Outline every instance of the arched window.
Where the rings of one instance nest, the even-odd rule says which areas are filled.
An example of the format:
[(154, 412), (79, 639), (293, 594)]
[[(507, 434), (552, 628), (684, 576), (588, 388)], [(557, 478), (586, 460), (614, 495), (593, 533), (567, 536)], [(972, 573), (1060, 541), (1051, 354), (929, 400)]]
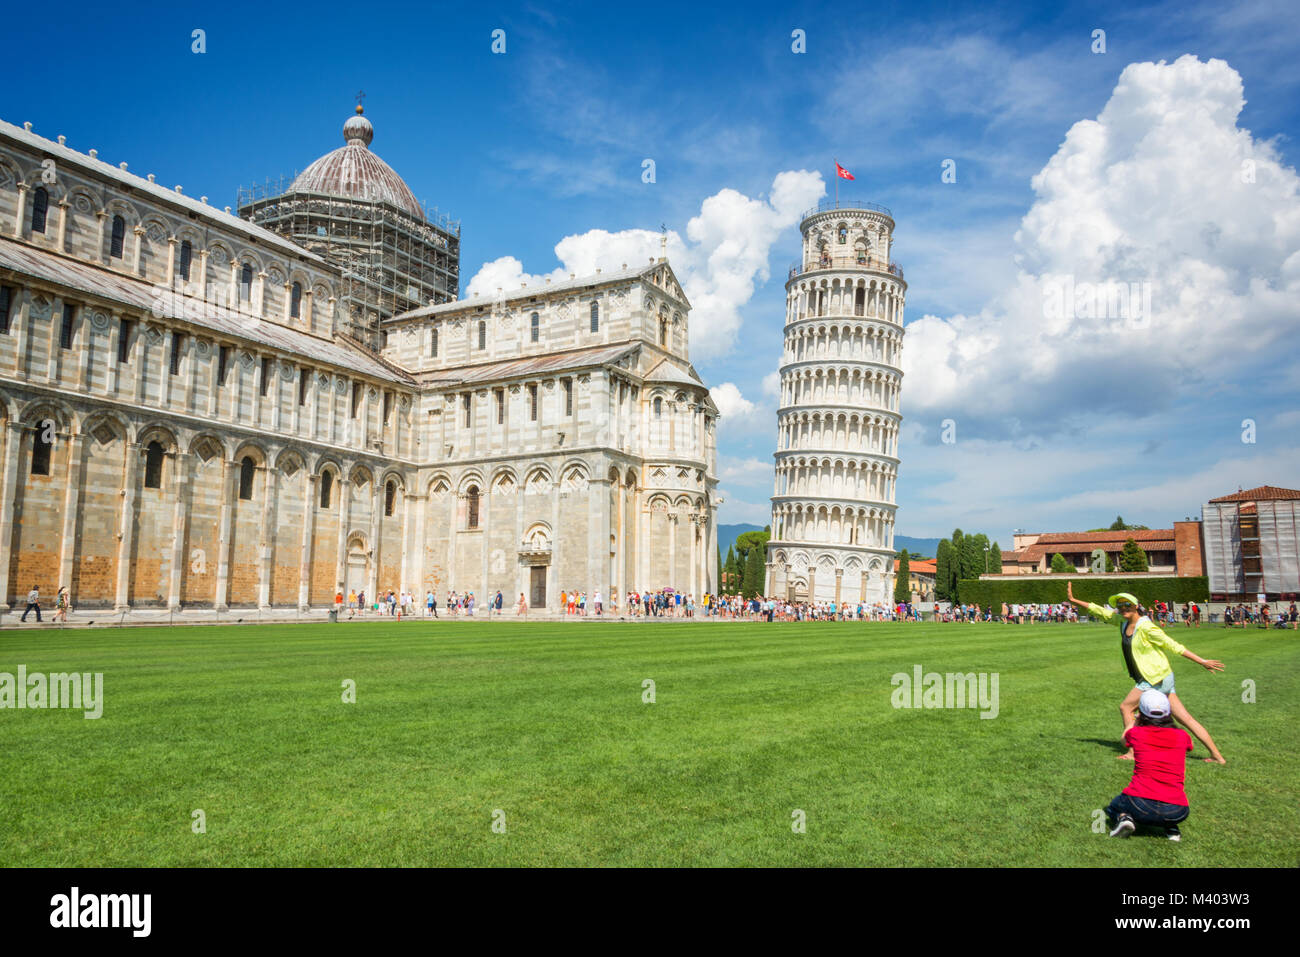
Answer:
[(319, 506), (322, 510), (331, 508), (331, 500), (333, 479), (333, 475), (331, 471), (326, 471), (321, 474)]
[(179, 266), (179, 273), (182, 280), (189, 281), (190, 275), (192, 256), (192, 243), (188, 240), (184, 240), (181, 244)]
[(653, 404), (653, 412), (655, 417), (660, 417), (662, 413), (662, 397), (655, 397)]
[(539, 342), (540, 328), (540, 318), (538, 313), (534, 312), (530, 318), (530, 338), (531, 342), (535, 343)]
[(251, 301), (251, 296), (253, 273), (251, 264), (245, 263), (242, 268), (241, 273), (239, 295), (241, 301), (246, 302)]
[(240, 466), (239, 489), (238, 497), (242, 500), (251, 500), (253, 496), (253, 484), (256, 467), (253, 458), (246, 455), (241, 461)]
[(667, 346), (668, 336), (668, 323), (666, 318), (661, 318), (659, 322), (660, 328), (660, 346)]
[(439, 342), (439, 330), (436, 326), (431, 329), (431, 358), (438, 358)]
[(843, 225), (839, 227), (838, 234), (838, 240), (839, 244), (847, 244), (847, 238), (848, 232), (847, 227)]
[(480, 320), (478, 324), (478, 349), (483, 351), (486, 347), (486, 337), (487, 329), (485, 320)]
[(475, 485), (471, 485), (467, 491), (467, 528), (472, 529), (477, 529), (479, 524), (479, 488)]
[(42, 420), (39, 424), (34, 436), (31, 460), (31, 474), (48, 476), (50, 472), (50, 465), (53, 440), (51, 423)]
[(385, 493), (384, 515), (390, 517), (393, 515), (397, 488), (395, 482), (391, 481), (386, 482)]
[(300, 318), (301, 314), (302, 287), (300, 282), (294, 282), (291, 287), (290, 302), (290, 317), (295, 319)]
[(118, 259), (123, 258), (124, 250), (125, 228), (125, 219), (119, 214), (113, 217), (112, 223), (110, 257)]
[(152, 441), (147, 445), (146, 454), (144, 484), (146, 488), (158, 489), (162, 487), (162, 472), (164, 457), (164, 448), (158, 441)]
[(594, 334), (599, 332), (599, 302), (593, 301), (590, 307), (590, 332)]
[(33, 233), (44, 233), (46, 228), (48, 205), (48, 193), (44, 187), (37, 187), (33, 197), (32, 220), (31, 229)]

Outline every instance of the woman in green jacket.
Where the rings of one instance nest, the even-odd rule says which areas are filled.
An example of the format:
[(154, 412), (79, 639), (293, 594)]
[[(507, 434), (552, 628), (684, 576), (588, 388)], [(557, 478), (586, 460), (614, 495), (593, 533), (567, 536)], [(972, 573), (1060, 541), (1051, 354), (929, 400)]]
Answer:
[[(1211, 672), (1224, 671), (1223, 662), (1201, 658), (1167, 635), (1161, 628), (1140, 612), (1138, 599), (1128, 593), (1113, 595), (1108, 600), (1109, 608), (1075, 599), (1072, 592), (1072, 583), (1067, 582), (1067, 597), (1072, 603), (1084, 608), (1092, 615), (1108, 622), (1120, 615), (1121, 649), (1130, 675), (1136, 683), (1120, 705), (1125, 732), (1135, 725), (1137, 706), (1143, 691), (1154, 689), (1166, 694), (1170, 701), (1173, 717), (1203, 743), (1210, 752), (1206, 762), (1222, 764), (1226, 763), (1206, 729), (1192, 717), (1174, 691), (1174, 675), (1165, 652), (1183, 656), (1201, 665)], [(1119, 757), (1126, 760), (1133, 760), (1134, 754), (1131, 748)]]

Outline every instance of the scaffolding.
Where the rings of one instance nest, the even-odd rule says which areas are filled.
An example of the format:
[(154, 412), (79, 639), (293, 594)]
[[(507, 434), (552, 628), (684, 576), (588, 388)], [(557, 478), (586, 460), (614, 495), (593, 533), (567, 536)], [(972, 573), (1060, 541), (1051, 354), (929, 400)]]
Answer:
[(1300, 593), (1300, 504), (1294, 500), (1210, 503), (1202, 509), (1206, 566), (1211, 595), (1227, 601), (1254, 601), (1262, 593), (1269, 600), (1287, 600)]
[(237, 191), (238, 216), (283, 236), (340, 268), (345, 282), (339, 305), (347, 333), (376, 350), (381, 347), (380, 322), (410, 309), (456, 300), (459, 295), (460, 223), (422, 205), (423, 221), (390, 203), (293, 189), (293, 179), (283, 178)]

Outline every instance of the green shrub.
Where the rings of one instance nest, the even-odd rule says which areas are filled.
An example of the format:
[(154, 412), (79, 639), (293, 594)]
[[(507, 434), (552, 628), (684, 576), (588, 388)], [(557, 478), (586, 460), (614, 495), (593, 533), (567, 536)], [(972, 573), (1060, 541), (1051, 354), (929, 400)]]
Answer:
[(1175, 604), (1194, 600), (1202, 603), (1208, 600), (1209, 593), (1207, 577), (1106, 578), (1084, 575), (1073, 579), (1049, 579), (1027, 576), (1020, 580), (1005, 579), (995, 580), (963, 579), (958, 584), (960, 601), (999, 608), (1002, 603), (1040, 604), (1065, 602), (1067, 581), (1072, 581), (1075, 599), (1104, 605), (1109, 595), (1129, 591), (1147, 606), (1157, 598)]

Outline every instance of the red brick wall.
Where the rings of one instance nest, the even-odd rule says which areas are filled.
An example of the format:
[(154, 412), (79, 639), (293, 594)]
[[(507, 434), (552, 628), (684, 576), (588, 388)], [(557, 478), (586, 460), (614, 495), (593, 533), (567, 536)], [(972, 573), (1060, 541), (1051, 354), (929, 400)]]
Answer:
[(1197, 521), (1174, 522), (1176, 575), (1180, 577), (1202, 576), (1206, 574), (1204, 562), (1204, 548), (1201, 533), (1201, 522)]

